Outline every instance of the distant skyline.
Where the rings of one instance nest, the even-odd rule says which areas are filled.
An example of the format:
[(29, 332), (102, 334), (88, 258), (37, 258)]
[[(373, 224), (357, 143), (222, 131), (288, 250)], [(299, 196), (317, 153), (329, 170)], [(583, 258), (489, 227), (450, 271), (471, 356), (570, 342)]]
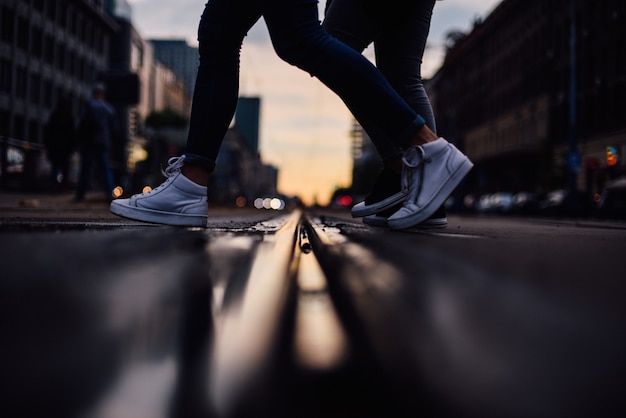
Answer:
[[(280, 60), (274, 52), (263, 19), (253, 27), (244, 41), (241, 58), (240, 96), (257, 96), (261, 98), (260, 151), (264, 162), (277, 166), (279, 170), (278, 190), (288, 195), (298, 195), (307, 203), (326, 204), (336, 188), (350, 186), (352, 166), (349, 134), (352, 117), (341, 100), (320, 82), (304, 72)], [(196, 46), (197, 28), (206, 0), (128, 0), (132, 7), (132, 20), (136, 28), (145, 39), (185, 39), (191, 46)], [(502, 0), (443, 0), (436, 3), (432, 21), (429, 42), (422, 67), (424, 79), (431, 77), (440, 66), (445, 52), (444, 45), (446, 33), (452, 30), (470, 31), (476, 19), (484, 19)], [(325, 0), (319, 3), (320, 19), (325, 4)], [(373, 61), (371, 48), (364, 54)]]

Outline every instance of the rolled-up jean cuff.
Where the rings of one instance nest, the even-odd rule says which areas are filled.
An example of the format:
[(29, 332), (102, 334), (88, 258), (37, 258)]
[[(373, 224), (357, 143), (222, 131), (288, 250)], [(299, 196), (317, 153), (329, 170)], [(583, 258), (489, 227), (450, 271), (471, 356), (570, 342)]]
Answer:
[(394, 142), (398, 145), (402, 146), (404, 144), (412, 137), (414, 136), (416, 132), (420, 130), (425, 124), (425, 120), (418, 114), (414, 121), (398, 136)]
[(200, 156), (192, 154), (185, 154), (185, 161), (184, 159), (185, 164), (194, 165), (200, 166), (207, 169), (212, 172), (215, 168), (216, 164), (213, 160)]

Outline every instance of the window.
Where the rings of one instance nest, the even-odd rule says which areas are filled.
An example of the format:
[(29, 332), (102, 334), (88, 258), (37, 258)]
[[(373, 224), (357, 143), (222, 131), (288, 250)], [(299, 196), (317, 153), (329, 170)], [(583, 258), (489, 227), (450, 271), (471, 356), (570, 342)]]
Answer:
[(66, 66), (66, 52), (65, 48), (62, 44), (58, 44), (57, 47), (57, 58), (56, 60), (57, 68), (62, 71), (65, 70)]
[(7, 93), (11, 93), (12, 79), (12, 65), (10, 60), (3, 57), (0, 61), (0, 92)]
[(13, 131), (12, 136), (17, 139), (22, 139), (24, 138), (25, 130), (25, 122), (23, 116), (19, 115), (18, 115), (14, 117)]
[(0, 32), (0, 39), (5, 42), (9, 43), (13, 42), (14, 35), (15, 21), (15, 11), (11, 9), (7, 6), (3, 6), (1, 10), (2, 15), (1, 19)]
[(34, 120), (30, 120), (28, 124), (28, 135), (27, 140), (35, 143), (39, 143), (40, 141), (40, 124), (38, 121)]
[(55, 64), (54, 63), (54, 57), (55, 45), (54, 38), (50, 35), (46, 35), (44, 45), (45, 43), (44, 55), (45, 53), (45, 62), (51, 65)]
[(68, 26), (67, 17), (67, 8), (65, 4), (61, 3), (59, 6), (60, 11), (59, 14), (58, 24), (62, 29), (67, 30), (67, 24)]
[(52, 23), (56, 20), (57, 12), (57, 1), (55, 0), (46, 0), (47, 9), (46, 9), (48, 21), (49, 19)]
[(8, 136), (9, 134), (9, 112), (7, 111), (0, 111), (0, 135), (3, 136)]
[(24, 17), (20, 16), (17, 20), (17, 47), (24, 51), (28, 51), (28, 20)]
[(39, 103), (41, 92), (41, 77), (37, 74), (31, 74), (30, 79), (30, 102), (35, 105), (38, 105)]
[(16, 97), (22, 99), (26, 98), (27, 86), (27, 72), (25, 67), (18, 66), (16, 70), (16, 78), (15, 93)]
[(42, 42), (42, 38), (43, 36), (41, 28), (33, 27), (32, 29), (31, 48), (31, 52), (34, 57), (40, 59), (42, 54), (43, 49)]
[(53, 85), (51, 81), (49, 80), (45, 80), (43, 84), (43, 97), (44, 105), (47, 107), (52, 107), (53, 103)]
[(78, 67), (75, 55), (72, 51), (68, 51), (67, 56), (68, 57), (67, 74), (71, 76), (77, 77), (78, 71)]

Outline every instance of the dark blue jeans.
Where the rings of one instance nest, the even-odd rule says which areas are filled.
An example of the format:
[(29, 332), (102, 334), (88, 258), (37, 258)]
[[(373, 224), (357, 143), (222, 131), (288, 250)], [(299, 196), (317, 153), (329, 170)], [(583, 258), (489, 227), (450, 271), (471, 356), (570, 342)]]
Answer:
[(358, 52), (329, 35), (320, 25), (316, 0), (210, 0), (206, 5), (200, 21), (198, 33), (200, 61), (193, 99), (190, 127), (185, 154), (187, 163), (201, 165), (213, 171), (220, 146), (234, 114), (239, 90), (239, 64), (241, 45), (248, 31), (261, 17), (265, 18), (274, 49), (281, 59), (311, 74), (335, 92), (346, 104), (359, 122), (367, 121), (376, 125), (381, 132), (376, 141), (389, 141), (398, 146), (402, 144), (424, 125), (424, 121), (400, 96), (377, 68)]
[(76, 200), (82, 200), (89, 189), (93, 174), (94, 166), (97, 166), (101, 173), (102, 177), (102, 185), (107, 198), (111, 198), (114, 186), (114, 181), (110, 163), (110, 155), (109, 146), (101, 143), (95, 143), (81, 146), (80, 153), (80, 167), (79, 178), (75, 196)]
[[(361, 52), (373, 42), (375, 54), (376, 65), (394, 88), (411, 107), (414, 111), (423, 117), (427, 126), (436, 133), (435, 119), (429, 98), (422, 83), (421, 72), (422, 61), (430, 28), (430, 24), (435, 0), (415, 0), (415, 7), (398, 7), (394, 10), (394, 2), (380, 2), (380, 8), (387, 8), (382, 15), (386, 18), (394, 21), (393, 25), (366, 10), (363, 5), (363, 0), (330, 0), (325, 16), (323, 26), (330, 34), (356, 50)], [(401, 154), (396, 147), (390, 147), (389, 141), (379, 141), (379, 137), (385, 137), (385, 132), (372, 120), (365, 119), (359, 121), (374, 143), (384, 160)]]

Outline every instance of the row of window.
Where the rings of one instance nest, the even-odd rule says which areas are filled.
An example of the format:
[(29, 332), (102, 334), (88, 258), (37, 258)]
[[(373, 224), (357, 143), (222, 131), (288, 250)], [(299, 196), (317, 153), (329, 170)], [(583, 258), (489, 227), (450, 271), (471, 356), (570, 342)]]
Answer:
[[(560, 13), (560, 20), (538, 19), (529, 7), (537, 2), (520, 2), (520, 13), (503, 16), (501, 20), (493, 20), (465, 42), (459, 44), (440, 71), (440, 78), (433, 80), (431, 90), (437, 99), (434, 103), (440, 134), (458, 141), (471, 140), (466, 150), (472, 152), (486, 182), (498, 182), (502, 177), (502, 171), (488, 169), (491, 161), (502, 160), (513, 164), (520, 155), (509, 154), (510, 158), (495, 158), (497, 151), (505, 155), (503, 147), (507, 145), (523, 147), (533, 136), (537, 121), (525, 123), (524, 114), (515, 114), (516, 110), (542, 97), (548, 98), (548, 108), (534, 110), (547, 124), (546, 146), (565, 146), (570, 139), (571, 98), (570, 83), (570, 32), (568, 8), (569, 0), (542, 3), (542, 11), (549, 7), (550, 17)], [(622, 27), (626, 22), (626, 3), (622, 0), (601, 0), (602, 7), (577, 25), (576, 63), (577, 87), (575, 93), (575, 140), (581, 144), (600, 138), (609, 133), (622, 131), (625, 127), (623, 114), (626, 107), (626, 56), (625, 52), (626, 34)], [(486, 127), (506, 117), (512, 117), (522, 124), (491, 138), (478, 133), (470, 138), (465, 135), (473, 129)], [(587, 0), (578, 2), (588, 9), (600, 4)], [(552, 172), (544, 172), (541, 177), (552, 180)], [(527, 183), (533, 187), (541, 183), (537, 181)], [(555, 8), (557, 2), (566, 10)]]
[[(41, 120), (35, 119), (27, 119), (22, 115), (16, 115), (13, 117), (12, 132), (0, 132), (0, 136), (6, 136), (19, 139), (28, 138), (33, 142), (41, 142), (41, 138), (43, 134), (43, 124)], [(6, 111), (0, 110), (0, 126), (10, 126), (10, 114)]]
[[(62, 94), (70, 94), (76, 112), (80, 107), (82, 87), (91, 84), (105, 61), (109, 46), (108, 29), (95, 15), (90, 14), (88, 7), (92, 6), (99, 13), (104, 13), (102, 0), (21, 0), (17, 1), (2, 1), (0, 8), (0, 97), (12, 99), (3, 101), (4, 105), (0, 112), (0, 135), (36, 142), (40, 142), (46, 115), (53, 108), (58, 97)], [(15, 109), (29, 109), (25, 114)]]
[[(13, 113), (7, 109), (0, 109), (0, 136), (4, 136), (24, 140), (35, 143), (41, 143), (43, 139), (43, 128), (47, 122), (47, 118), (42, 116), (38, 111), (27, 115), (20, 113)], [(53, 109), (56, 105), (59, 98), (63, 96), (68, 97), (72, 105), (74, 116), (79, 115), (85, 101), (65, 86), (49, 80), (45, 80), (41, 86), (41, 92), (43, 96), (43, 102), (48, 109)], [(29, 101), (24, 100), (24, 105)]]
[[(54, 35), (51, 27), (44, 28), (35, 17), (36, 12), (25, 16), (18, 16), (15, 10), (3, 5), (0, 10), (1, 16), (0, 41), (12, 44), (13, 40), (18, 48), (40, 58), (44, 49), (48, 51), (49, 44), (54, 41)], [(101, 29), (92, 24), (90, 20), (78, 12), (71, 13), (73, 25), (62, 25), (63, 21), (59, 21), (57, 27), (65, 31), (66, 36), (71, 37), (79, 44), (90, 50), (102, 53), (105, 48), (105, 36)]]
[[(18, 98), (24, 99), (28, 96), (32, 104), (39, 104), (40, 91), (45, 90), (42, 86), (51, 81), (43, 81), (42, 71), (30, 71), (26, 66), (16, 65), (10, 60), (6, 58), (0, 58), (0, 93), (13, 94)], [(94, 79), (97, 72), (96, 66), (85, 59), (68, 54), (67, 62), (62, 65), (60, 69), (66, 68), (65, 74), (75, 82), (80, 82), (88, 85)], [(47, 100), (44, 104), (48, 105)]]

